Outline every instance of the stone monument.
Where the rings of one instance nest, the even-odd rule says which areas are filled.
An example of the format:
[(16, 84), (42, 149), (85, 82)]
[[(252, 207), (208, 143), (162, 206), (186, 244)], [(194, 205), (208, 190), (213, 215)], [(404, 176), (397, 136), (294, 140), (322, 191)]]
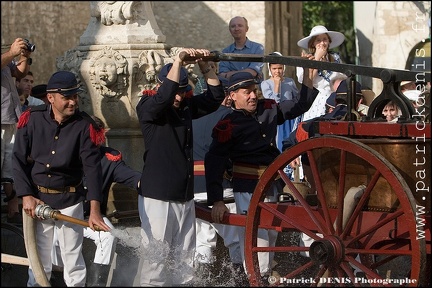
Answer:
[[(121, 151), (124, 159), (128, 165), (137, 170), (141, 171), (143, 164), (142, 156), (145, 148), (135, 109), (142, 91), (148, 89), (153, 89), (156, 83), (156, 77), (162, 67), (167, 63), (173, 62), (173, 58), (180, 47), (170, 47), (164, 43), (166, 38), (159, 29), (153, 14), (151, 1), (90, 1), (91, 19), (85, 32), (80, 38), (80, 44), (57, 59), (57, 68), (61, 70), (67, 70), (75, 73), (81, 82), (84, 91), (80, 96), (79, 108), (104, 120), (107, 126), (107, 144)], [(193, 73), (193, 69), (187, 69), (190, 71), (191, 85), (196, 77)], [(120, 209), (114, 207), (109, 203), (108, 210)], [(121, 210), (130, 209), (129, 205)], [(123, 200), (113, 206), (119, 206)], [(124, 198), (124, 195), (115, 198)]]

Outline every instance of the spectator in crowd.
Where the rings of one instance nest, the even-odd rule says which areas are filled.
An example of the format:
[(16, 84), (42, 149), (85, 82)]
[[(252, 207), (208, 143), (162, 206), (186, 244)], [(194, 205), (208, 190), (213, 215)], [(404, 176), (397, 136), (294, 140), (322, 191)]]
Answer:
[[(233, 111), (225, 116), (214, 128), (212, 134), (213, 140), (208, 152), (205, 157), (205, 171), (208, 200), (208, 205), (213, 205), (211, 213), (212, 218), (215, 223), (220, 223), (223, 219), (224, 214), (229, 211), (223, 200), (223, 181), (227, 163), (230, 159), (233, 164), (233, 176), (232, 181), (237, 214), (247, 213), (252, 195), (259, 178), (267, 166), (281, 153), (276, 146), (276, 140), (277, 126), (290, 119), (297, 117), (309, 109), (319, 91), (313, 88), (311, 77), (314, 70), (305, 68), (305, 78), (298, 98), (277, 103), (272, 99), (257, 99), (257, 82), (253, 75), (247, 72), (238, 72), (232, 75), (229, 80), (228, 91), (233, 102)], [(262, 247), (274, 246), (277, 236), (277, 232), (273, 230), (259, 229), (258, 234), (257, 245)], [(259, 252), (258, 256), (261, 275), (270, 275), (272, 267), (274, 253)], [(278, 193), (283, 191), (279, 181), (276, 181), (274, 185), (269, 188), (265, 201), (275, 201)], [(243, 263), (245, 266), (244, 249), (245, 234), (244, 227), (239, 227), (239, 237)]]
[[(342, 59), (340, 58), (339, 54), (329, 50), (339, 46), (343, 43), (345, 38), (342, 33), (334, 31), (329, 31), (325, 26), (319, 25), (312, 28), (310, 35), (301, 39), (296, 43), (299, 47), (303, 48), (302, 55), (312, 55), (314, 60), (335, 63), (342, 63)], [(312, 105), (312, 106), (302, 117), (302, 122), (325, 114), (325, 102), (329, 95), (334, 91), (331, 86), (331, 82), (332, 78), (336, 77), (339, 73), (328, 70), (319, 70), (315, 69), (315, 73), (313, 79), (314, 87), (318, 89), (320, 92), (318, 96)], [(299, 83), (303, 83), (303, 75), (301, 67), (297, 67), (296, 72)]]
[(17, 122), (21, 114), (21, 107), (20, 100), (16, 85), (16, 79), (21, 79), (27, 74), (30, 68), (31, 51), (27, 50), (27, 44), (23, 38), (16, 38), (10, 47), (10, 49), (1, 55), (1, 84), (2, 88), (1, 97), (1, 124), (2, 128), (1, 137), (1, 176), (3, 188), (6, 196), (4, 200), (7, 204), (8, 208), (7, 222), (18, 224), (22, 224), (22, 217), (19, 210), (19, 203), (14, 186), (14, 179), (12, 170), (12, 154), (15, 138)]
[(206, 77), (207, 87), (205, 93), (188, 98), (185, 97), (188, 84), (188, 72), (183, 66), (190, 63), (183, 61), (182, 55), (187, 54), (193, 57), (210, 56), (210, 51), (203, 49), (183, 48), (178, 51), (173, 63), (163, 66), (158, 76), (157, 91), (145, 89), (136, 109), (143, 136), (145, 148), (143, 159), (145, 163), (142, 172), (141, 182), (146, 184), (139, 187), (138, 206), (141, 222), (142, 247), (144, 252), (140, 282), (141, 286), (165, 286), (188, 285), (193, 279), (193, 268), (195, 247), (196, 243), (193, 165), (193, 141), (192, 120), (201, 117), (217, 110), (224, 98), (224, 92), (218, 77), (208, 63), (200, 58), (196, 60), (202, 73)]
[[(270, 78), (263, 81), (260, 85), (263, 97), (269, 99), (274, 99), (278, 104), (282, 101), (298, 98), (299, 92), (293, 79), (288, 77), (284, 77), (285, 69), (285, 65), (277, 63), (268, 63), (268, 71)], [(278, 125), (276, 145), (279, 150), (282, 151), (282, 140), (286, 138), (297, 125), (297, 123), (301, 120), (301, 116), (300, 116), (293, 119), (287, 120), (282, 124)], [(288, 166), (283, 169), (290, 179), (294, 178), (292, 166)], [(275, 52), (268, 54), (271, 56), (283, 56), (280, 52), (275, 51)]]
[[(237, 16), (230, 20), (229, 25), (229, 30), (234, 40), (234, 42), (222, 50), (222, 53), (251, 54), (264, 55), (264, 46), (259, 43), (251, 41), (246, 35), (249, 30), (248, 21), (245, 17)], [(259, 62), (249, 62), (227, 61), (221, 61), (219, 64), (219, 76), (229, 79), (232, 74), (239, 71), (249, 72), (251, 74), (256, 78), (259, 83), (263, 78), (262, 68), (263, 70), (263, 63)]]
[[(102, 158), (101, 162), (102, 170), (102, 188), (103, 198), (101, 204), (101, 211), (102, 215), (107, 215), (107, 206), (110, 190), (113, 183), (123, 184), (127, 187), (134, 189), (138, 189), (140, 181), (141, 173), (129, 167), (122, 158), (122, 152), (101, 143), (99, 147)], [(106, 287), (108, 277), (116, 247), (117, 239), (111, 232), (95, 231), (88, 227), (84, 227), (84, 237), (94, 241), (96, 245), (96, 249), (93, 262), (90, 267), (87, 273), (86, 287)], [(63, 268), (63, 262), (61, 258), (59, 243), (55, 241), (55, 243), (52, 255), (53, 264), (56, 269)], [(91, 117), (99, 128), (103, 131), (104, 135), (106, 131), (105, 123), (99, 117), (92, 115)], [(86, 219), (89, 216), (90, 210), (90, 204), (87, 200), (84, 205), (84, 215)], [(104, 221), (111, 229), (115, 228), (106, 216), (102, 216)], [(55, 239), (57, 240), (57, 231), (55, 231)], [(86, 176), (83, 181), (86, 183)], [(64, 277), (57, 277), (61, 279)]]
[(388, 122), (394, 123), (398, 121), (398, 119), (402, 114), (400, 109), (398, 105), (393, 101), (389, 101), (383, 108), (382, 114), (387, 121)]
[[(275, 100), (277, 104), (283, 101), (295, 99), (299, 97), (299, 92), (293, 79), (288, 77), (284, 77), (285, 69), (285, 65), (277, 63), (268, 63), (268, 69), (270, 78), (264, 81), (260, 84), (262, 93), (264, 98), (271, 99)], [(277, 139), (277, 146), (282, 152), (282, 140), (288, 136), (291, 131), (295, 128), (296, 124), (300, 119), (298, 116), (297, 118), (285, 121), (284, 123), (278, 126)], [(273, 56), (281, 56), (283, 55), (279, 52), (276, 51), (268, 55)]]
[(46, 86), (48, 85), (44, 84), (40, 84), (35, 86), (34, 86), (31, 91), (31, 96), (38, 99), (42, 100), (46, 105), (49, 105), (49, 102), (47, 98)]
[[(418, 101), (419, 98), (422, 93), (422, 91), (421, 90), (417, 90), (417, 86), (415, 81), (401, 81), (400, 85), (400, 89), (403, 94), (408, 98), (414, 107), (415, 108), (419, 108)], [(418, 86), (421, 87), (421, 85)]]
[(45, 104), (44, 101), (41, 100), (30, 95), (33, 87), (34, 81), (34, 77), (32, 71), (29, 71), (25, 77), (20, 79), (16, 80), (17, 89), (22, 92), (20, 94), (20, 99), (22, 106), (22, 111), (24, 111), (29, 107)]
[(412, 90), (416, 90), (416, 85), (415, 81), (401, 81), (400, 86), (401, 92), (404, 93), (405, 91)]
[[(90, 215), (88, 221), (90, 228), (109, 232), (110, 228), (103, 220), (100, 209), (100, 204), (102, 200), (102, 183), (101, 154), (98, 146), (105, 140), (103, 132), (88, 114), (78, 109), (78, 95), (80, 87), (73, 73), (66, 71), (58, 71), (53, 74), (47, 84), (48, 99), (51, 105), (40, 105), (27, 110), (21, 115), (18, 124), (15, 144), (13, 150), (13, 169), (17, 194), (22, 199), (24, 212), (30, 217), (36, 218), (36, 205), (45, 204), (65, 215), (80, 219), (84, 219), (84, 199), (90, 201)], [(37, 245), (40, 260), (46, 274), (47, 279), (51, 279), (52, 265), (51, 255), (53, 247), (54, 230), (56, 228), (62, 260), (64, 264), (64, 281), (67, 286), (79, 286), (84, 287), (86, 283), (86, 267), (82, 251), (84, 229), (82, 225), (62, 220), (46, 219), (35, 223)], [(37, 285), (33, 270), (29, 266), (29, 278), (26, 286), (32, 287)], [(86, 190), (82, 181), (84, 175), (92, 175), (86, 179)], [(31, 157), (32, 161), (27, 161)]]

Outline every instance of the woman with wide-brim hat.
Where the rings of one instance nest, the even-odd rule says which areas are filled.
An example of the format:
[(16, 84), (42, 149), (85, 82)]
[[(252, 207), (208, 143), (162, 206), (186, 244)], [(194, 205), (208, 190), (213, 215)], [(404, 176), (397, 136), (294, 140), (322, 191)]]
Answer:
[[(338, 53), (330, 50), (339, 46), (344, 42), (345, 37), (342, 33), (335, 31), (329, 31), (325, 26), (319, 25), (312, 28), (310, 35), (301, 39), (296, 44), (304, 50), (301, 55), (309, 54), (311, 60), (331, 62), (342, 63), (342, 61)], [(337, 76), (338, 72), (335, 72), (327, 70), (320, 70), (314, 69), (314, 85), (320, 92), (316, 99), (309, 110), (303, 114), (303, 121), (318, 117), (325, 114), (325, 103), (329, 95), (333, 92), (331, 82), (332, 79)], [(301, 84), (303, 80), (303, 70), (301, 67), (297, 67), (297, 74), (298, 80)]]

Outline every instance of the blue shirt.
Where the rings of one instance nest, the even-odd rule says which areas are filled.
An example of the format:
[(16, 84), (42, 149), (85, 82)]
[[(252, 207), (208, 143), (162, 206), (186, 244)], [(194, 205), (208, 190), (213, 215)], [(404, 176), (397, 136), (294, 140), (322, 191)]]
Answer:
[[(219, 66), (219, 73), (225, 73), (231, 71), (236, 71), (243, 70), (247, 68), (253, 69), (259, 74), (257, 75), (262, 75), (262, 71), (264, 63), (260, 62), (249, 62), (227, 61), (220, 61)], [(242, 49), (238, 49), (235, 47), (235, 43), (233, 43), (227, 47), (222, 50), (222, 53), (250, 54), (264, 55), (264, 48), (262, 44), (255, 42), (251, 41), (247, 38), (245, 45)]]

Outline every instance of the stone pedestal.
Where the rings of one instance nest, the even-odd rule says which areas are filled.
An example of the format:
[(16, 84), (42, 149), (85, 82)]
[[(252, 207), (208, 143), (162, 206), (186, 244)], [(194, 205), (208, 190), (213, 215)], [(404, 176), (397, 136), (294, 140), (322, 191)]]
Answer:
[(109, 130), (106, 135), (108, 145), (121, 151), (124, 159), (129, 166), (141, 172), (143, 165), (144, 144), (135, 109), (142, 91), (146, 89), (153, 89), (156, 84), (156, 76), (164, 65), (172, 62), (178, 48), (170, 47), (163, 43), (165, 39), (157, 25), (152, 11), (151, 2), (143, 1), (91, 1), (90, 8), (92, 17), (86, 30), (80, 39), (80, 45), (73, 49), (66, 52), (64, 56), (57, 59), (58, 69), (74, 72), (81, 82), (84, 91), (80, 96), (80, 109), (101, 118)]

